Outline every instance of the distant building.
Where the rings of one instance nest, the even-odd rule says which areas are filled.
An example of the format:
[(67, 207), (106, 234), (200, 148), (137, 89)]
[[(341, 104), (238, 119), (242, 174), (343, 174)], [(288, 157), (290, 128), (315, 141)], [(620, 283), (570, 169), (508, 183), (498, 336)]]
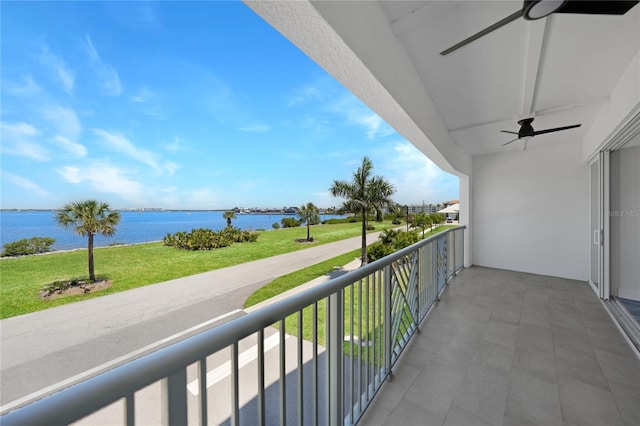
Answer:
[(429, 214), (430, 213), (434, 213), (438, 211), (439, 210), (437, 206), (439, 205), (435, 204), (421, 204), (419, 205), (409, 205), (409, 214), (416, 214), (424, 212)]

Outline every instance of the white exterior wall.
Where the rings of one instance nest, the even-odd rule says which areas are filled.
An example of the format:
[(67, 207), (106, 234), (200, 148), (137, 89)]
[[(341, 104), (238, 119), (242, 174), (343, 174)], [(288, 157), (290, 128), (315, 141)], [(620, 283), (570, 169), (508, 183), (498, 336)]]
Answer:
[(473, 231), (473, 263), (477, 265), (582, 280), (588, 280), (590, 244), (589, 217), (589, 168), (581, 160), (581, 146), (579, 141), (567, 142), (554, 146), (534, 147), (535, 140), (531, 140), (527, 151), (473, 157), (472, 201), (473, 205), (472, 225)]

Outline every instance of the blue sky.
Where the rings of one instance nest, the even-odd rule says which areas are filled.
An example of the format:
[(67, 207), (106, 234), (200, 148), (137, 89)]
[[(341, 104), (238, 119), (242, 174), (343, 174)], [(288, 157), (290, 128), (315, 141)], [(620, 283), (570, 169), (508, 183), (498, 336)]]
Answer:
[(338, 206), (341, 202), (327, 191), (334, 179), (349, 179), (364, 155), (371, 157), (377, 174), (384, 176), (398, 188), (393, 200), (403, 204), (435, 203), (458, 198), (458, 178), (442, 171), (335, 80), (240, 2), (132, 2), (1, 2), (1, 196), (2, 208), (58, 208), (68, 201), (93, 198), (108, 202), (112, 208), (153, 207), (188, 209), (222, 209), (234, 207), (277, 207), (299, 205), (310, 201), (321, 207)]

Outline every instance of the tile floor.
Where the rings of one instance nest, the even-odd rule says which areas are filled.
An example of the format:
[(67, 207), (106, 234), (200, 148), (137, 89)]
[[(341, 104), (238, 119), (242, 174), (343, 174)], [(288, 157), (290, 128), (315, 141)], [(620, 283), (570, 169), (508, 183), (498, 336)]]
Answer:
[(587, 283), (572, 280), (479, 267), (464, 270), (450, 283), (441, 300), (425, 321), (394, 369), (394, 379), (383, 387), (362, 420), (360, 425), (519, 425), (640, 425), (640, 360), (630, 348)]

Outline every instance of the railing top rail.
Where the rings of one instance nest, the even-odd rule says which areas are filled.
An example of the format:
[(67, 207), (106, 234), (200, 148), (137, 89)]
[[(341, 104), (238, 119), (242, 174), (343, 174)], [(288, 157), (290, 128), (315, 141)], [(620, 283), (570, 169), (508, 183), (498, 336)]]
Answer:
[(70, 423), (89, 414), (171, 374), (252, 334), (271, 325), (285, 317), (317, 302), (405, 256), (419, 248), (444, 237), (450, 232), (464, 230), (466, 225), (448, 229), (376, 261), (336, 278), (211, 329), (168, 346), (30, 404), (2, 416), (1, 421), (2, 425), (25, 424), (51, 424), (51, 419), (61, 420), (61, 423)]

